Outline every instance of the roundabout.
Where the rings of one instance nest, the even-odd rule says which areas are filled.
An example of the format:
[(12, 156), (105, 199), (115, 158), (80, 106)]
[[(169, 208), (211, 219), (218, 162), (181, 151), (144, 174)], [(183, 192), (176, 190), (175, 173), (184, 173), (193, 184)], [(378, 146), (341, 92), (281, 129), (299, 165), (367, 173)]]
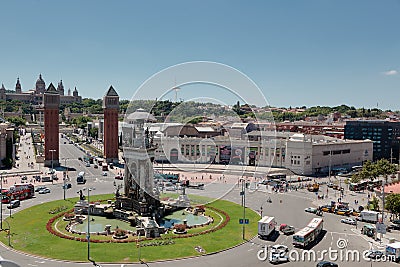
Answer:
[[(191, 257), (225, 250), (242, 243), (242, 226), (238, 222), (244, 209), (240, 205), (224, 200), (216, 200), (205, 206), (205, 215), (211, 219), (208, 224), (192, 227), (185, 227), (183, 234), (168, 230), (158, 238), (147, 238), (135, 235), (133, 231), (122, 228), (122, 222), (119, 228), (113, 228), (113, 233), (109, 235), (92, 233), (90, 237), (90, 258), (97, 262), (108, 263), (130, 263), (142, 261), (157, 261)], [(7, 231), (1, 231), (0, 236), (0, 241), (7, 245), (10, 237), (10, 244), (13, 249), (25, 253), (46, 258), (78, 262), (83, 262), (88, 260), (87, 251), (88, 247), (87, 236), (85, 232), (73, 233), (66, 229), (71, 220), (64, 220), (70, 213), (78, 198), (59, 200), (40, 204), (18, 212), (6, 220), (11, 226), (11, 232), (9, 237)], [(256, 223), (259, 218), (259, 214), (247, 208), (246, 213), (251, 222), (246, 228), (246, 240), (254, 237), (257, 233), (257, 227)], [(106, 199), (112, 199), (114, 195), (93, 195), (91, 201), (96, 202)]]

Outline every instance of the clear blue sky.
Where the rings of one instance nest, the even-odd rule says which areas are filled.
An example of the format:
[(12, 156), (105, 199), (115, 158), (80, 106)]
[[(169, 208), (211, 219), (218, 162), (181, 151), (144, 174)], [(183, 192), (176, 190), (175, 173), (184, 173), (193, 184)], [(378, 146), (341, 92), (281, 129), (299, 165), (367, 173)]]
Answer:
[[(101, 98), (111, 83), (123, 99), (130, 99), (135, 89), (153, 74), (169, 66), (188, 61), (203, 60), (220, 62), (236, 68), (246, 74), (258, 84), (272, 106), (353, 105), (357, 107), (376, 107), (378, 102), (380, 108), (399, 110), (400, 88), (400, 1), (393, 0), (377, 1), (360, 0), (250, 1), (88, 1), (0, 1), (1, 19), (0, 82), (4, 83), (7, 89), (13, 89), (19, 75), (24, 90), (32, 89), (40, 72), (48, 85), (63, 79), (66, 89), (76, 87), (83, 97)], [(190, 91), (181, 91), (179, 97), (185, 99), (192, 97)]]

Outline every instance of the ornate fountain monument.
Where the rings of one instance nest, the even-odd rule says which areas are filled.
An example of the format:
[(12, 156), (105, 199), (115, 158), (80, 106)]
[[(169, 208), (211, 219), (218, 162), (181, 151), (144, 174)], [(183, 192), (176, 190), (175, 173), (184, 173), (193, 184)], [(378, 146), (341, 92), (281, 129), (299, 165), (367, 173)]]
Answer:
[(145, 129), (144, 124), (150, 121), (155, 121), (154, 117), (150, 114), (140, 109), (127, 116), (125, 124), (122, 129), (122, 134), (125, 166), (124, 189), (124, 193), (116, 197), (115, 209), (119, 209), (123, 210), (132, 211), (143, 217), (150, 217), (157, 220), (163, 216), (164, 207), (159, 200), (159, 193), (154, 186), (154, 177), (153, 168), (154, 152), (156, 148), (149, 133), (148, 129)]

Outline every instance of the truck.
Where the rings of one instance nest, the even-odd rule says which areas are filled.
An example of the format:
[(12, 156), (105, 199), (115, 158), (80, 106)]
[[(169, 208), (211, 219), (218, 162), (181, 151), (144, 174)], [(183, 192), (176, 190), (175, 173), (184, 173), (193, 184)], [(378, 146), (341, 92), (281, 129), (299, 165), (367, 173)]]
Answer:
[(277, 225), (275, 218), (270, 216), (263, 216), (258, 222), (258, 234), (261, 239), (268, 239), (274, 234), (276, 225)]
[(378, 222), (379, 219), (381, 219), (380, 213), (379, 213), (375, 211), (361, 211), (361, 212), (358, 218), (361, 221), (367, 222), (374, 223)]

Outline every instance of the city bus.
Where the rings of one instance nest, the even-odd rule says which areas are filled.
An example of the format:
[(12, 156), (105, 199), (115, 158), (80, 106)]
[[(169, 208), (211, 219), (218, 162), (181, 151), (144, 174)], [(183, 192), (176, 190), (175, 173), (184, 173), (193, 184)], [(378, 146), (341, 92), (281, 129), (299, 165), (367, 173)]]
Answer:
[(268, 174), (267, 177), (268, 179), (275, 180), (286, 181), (286, 174), (284, 173), (276, 173), (272, 174)]
[(86, 182), (85, 176), (85, 172), (81, 171), (81, 173), (80, 171), (77, 177), (77, 184), (85, 184)]
[(301, 247), (304, 248), (315, 242), (318, 237), (322, 231), (323, 229), (323, 219), (321, 218), (313, 218), (307, 226), (299, 231), (293, 235), (293, 245), (297, 247)]
[(363, 167), (364, 166), (353, 166), (352, 168), (351, 166), (352, 172), (356, 172), (360, 171)]
[(3, 189), (2, 194), (2, 200), (1, 198), (2, 203), (8, 203), (12, 200), (22, 200), (34, 197), (35, 193), (34, 186), (33, 184), (14, 184), (16, 185), (12, 186), (8, 189)]
[(367, 181), (362, 181), (358, 183), (350, 183), (349, 186), (349, 190), (352, 191), (361, 191), (367, 189), (368, 183)]

